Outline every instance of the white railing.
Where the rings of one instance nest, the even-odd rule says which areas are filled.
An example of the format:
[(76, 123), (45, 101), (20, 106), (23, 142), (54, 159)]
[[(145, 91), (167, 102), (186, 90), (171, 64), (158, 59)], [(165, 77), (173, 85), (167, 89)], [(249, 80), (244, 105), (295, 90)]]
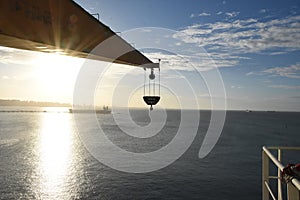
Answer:
[[(282, 149), (283, 150), (300, 150), (300, 147), (265, 147), (264, 145), (262, 153), (262, 199), (265, 200), (269, 200), (271, 196), (273, 200), (283, 200), (281, 176), (281, 172), (283, 171), (284, 167), (284, 166), (281, 162)], [(300, 200), (300, 183), (298, 179), (291, 177), (290, 178), (291, 181), (286, 184), (287, 190), (287, 198), (283, 198), (285, 199), (292, 200)], [(273, 162), (278, 169), (277, 172), (277, 176), (270, 176), (269, 173), (269, 163), (270, 159)], [(277, 199), (275, 196), (270, 186), (270, 179), (277, 179)], [(277, 150), (277, 158), (268, 150)]]

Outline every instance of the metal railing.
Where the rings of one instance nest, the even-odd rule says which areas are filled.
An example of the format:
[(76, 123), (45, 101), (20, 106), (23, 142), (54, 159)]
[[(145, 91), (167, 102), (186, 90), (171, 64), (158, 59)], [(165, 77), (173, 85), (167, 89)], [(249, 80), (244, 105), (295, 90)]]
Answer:
[[(265, 147), (264, 145), (262, 153), (262, 199), (265, 200), (269, 200), (271, 196), (273, 200), (283, 200), (282, 185), (281, 177), (281, 173), (284, 169), (284, 165), (281, 163), (282, 159), (282, 151), (285, 150), (300, 150), (300, 147)], [(287, 198), (284, 199), (293, 200), (300, 200), (300, 183), (298, 179), (291, 177), (290, 178), (291, 181), (286, 184), (287, 190)], [(277, 176), (270, 176), (269, 173), (269, 162), (270, 160), (274, 163), (277, 168)], [(277, 199), (275, 196), (270, 186), (270, 179), (277, 179)], [(269, 151), (271, 150), (277, 150), (277, 158)]]

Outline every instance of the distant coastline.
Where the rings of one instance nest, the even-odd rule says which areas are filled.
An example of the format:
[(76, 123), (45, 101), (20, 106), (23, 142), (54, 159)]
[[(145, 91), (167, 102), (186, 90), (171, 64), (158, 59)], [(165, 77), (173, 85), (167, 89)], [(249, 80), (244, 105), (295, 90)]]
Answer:
[(38, 107), (71, 107), (71, 104), (66, 103), (50, 102), (44, 102), (34, 101), (30, 101), (14, 100), (0, 99), (0, 106), (21, 106)]

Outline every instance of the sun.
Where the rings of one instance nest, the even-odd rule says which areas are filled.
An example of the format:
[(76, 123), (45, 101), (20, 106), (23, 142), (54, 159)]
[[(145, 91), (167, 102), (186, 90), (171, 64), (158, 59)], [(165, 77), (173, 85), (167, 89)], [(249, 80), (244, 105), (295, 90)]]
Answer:
[(42, 93), (42, 98), (50, 101), (54, 101), (58, 102), (60, 101), (67, 102), (71, 101), (75, 82), (79, 71), (84, 59), (66, 56), (54, 53), (38, 53), (33, 61), (34, 65), (34, 76), (37, 81), (37, 86)]

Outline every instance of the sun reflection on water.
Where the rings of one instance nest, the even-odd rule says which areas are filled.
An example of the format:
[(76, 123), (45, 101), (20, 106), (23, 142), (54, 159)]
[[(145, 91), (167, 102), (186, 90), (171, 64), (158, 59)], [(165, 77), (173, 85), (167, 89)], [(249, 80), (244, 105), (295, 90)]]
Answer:
[(39, 149), (39, 171), (40, 175), (39, 186), (40, 194), (42, 199), (55, 199), (68, 196), (68, 191), (70, 192), (67, 185), (68, 172), (71, 164), (72, 156), (72, 133), (73, 133), (70, 115), (66, 114), (49, 113), (42, 116), (42, 128), (40, 132)]

